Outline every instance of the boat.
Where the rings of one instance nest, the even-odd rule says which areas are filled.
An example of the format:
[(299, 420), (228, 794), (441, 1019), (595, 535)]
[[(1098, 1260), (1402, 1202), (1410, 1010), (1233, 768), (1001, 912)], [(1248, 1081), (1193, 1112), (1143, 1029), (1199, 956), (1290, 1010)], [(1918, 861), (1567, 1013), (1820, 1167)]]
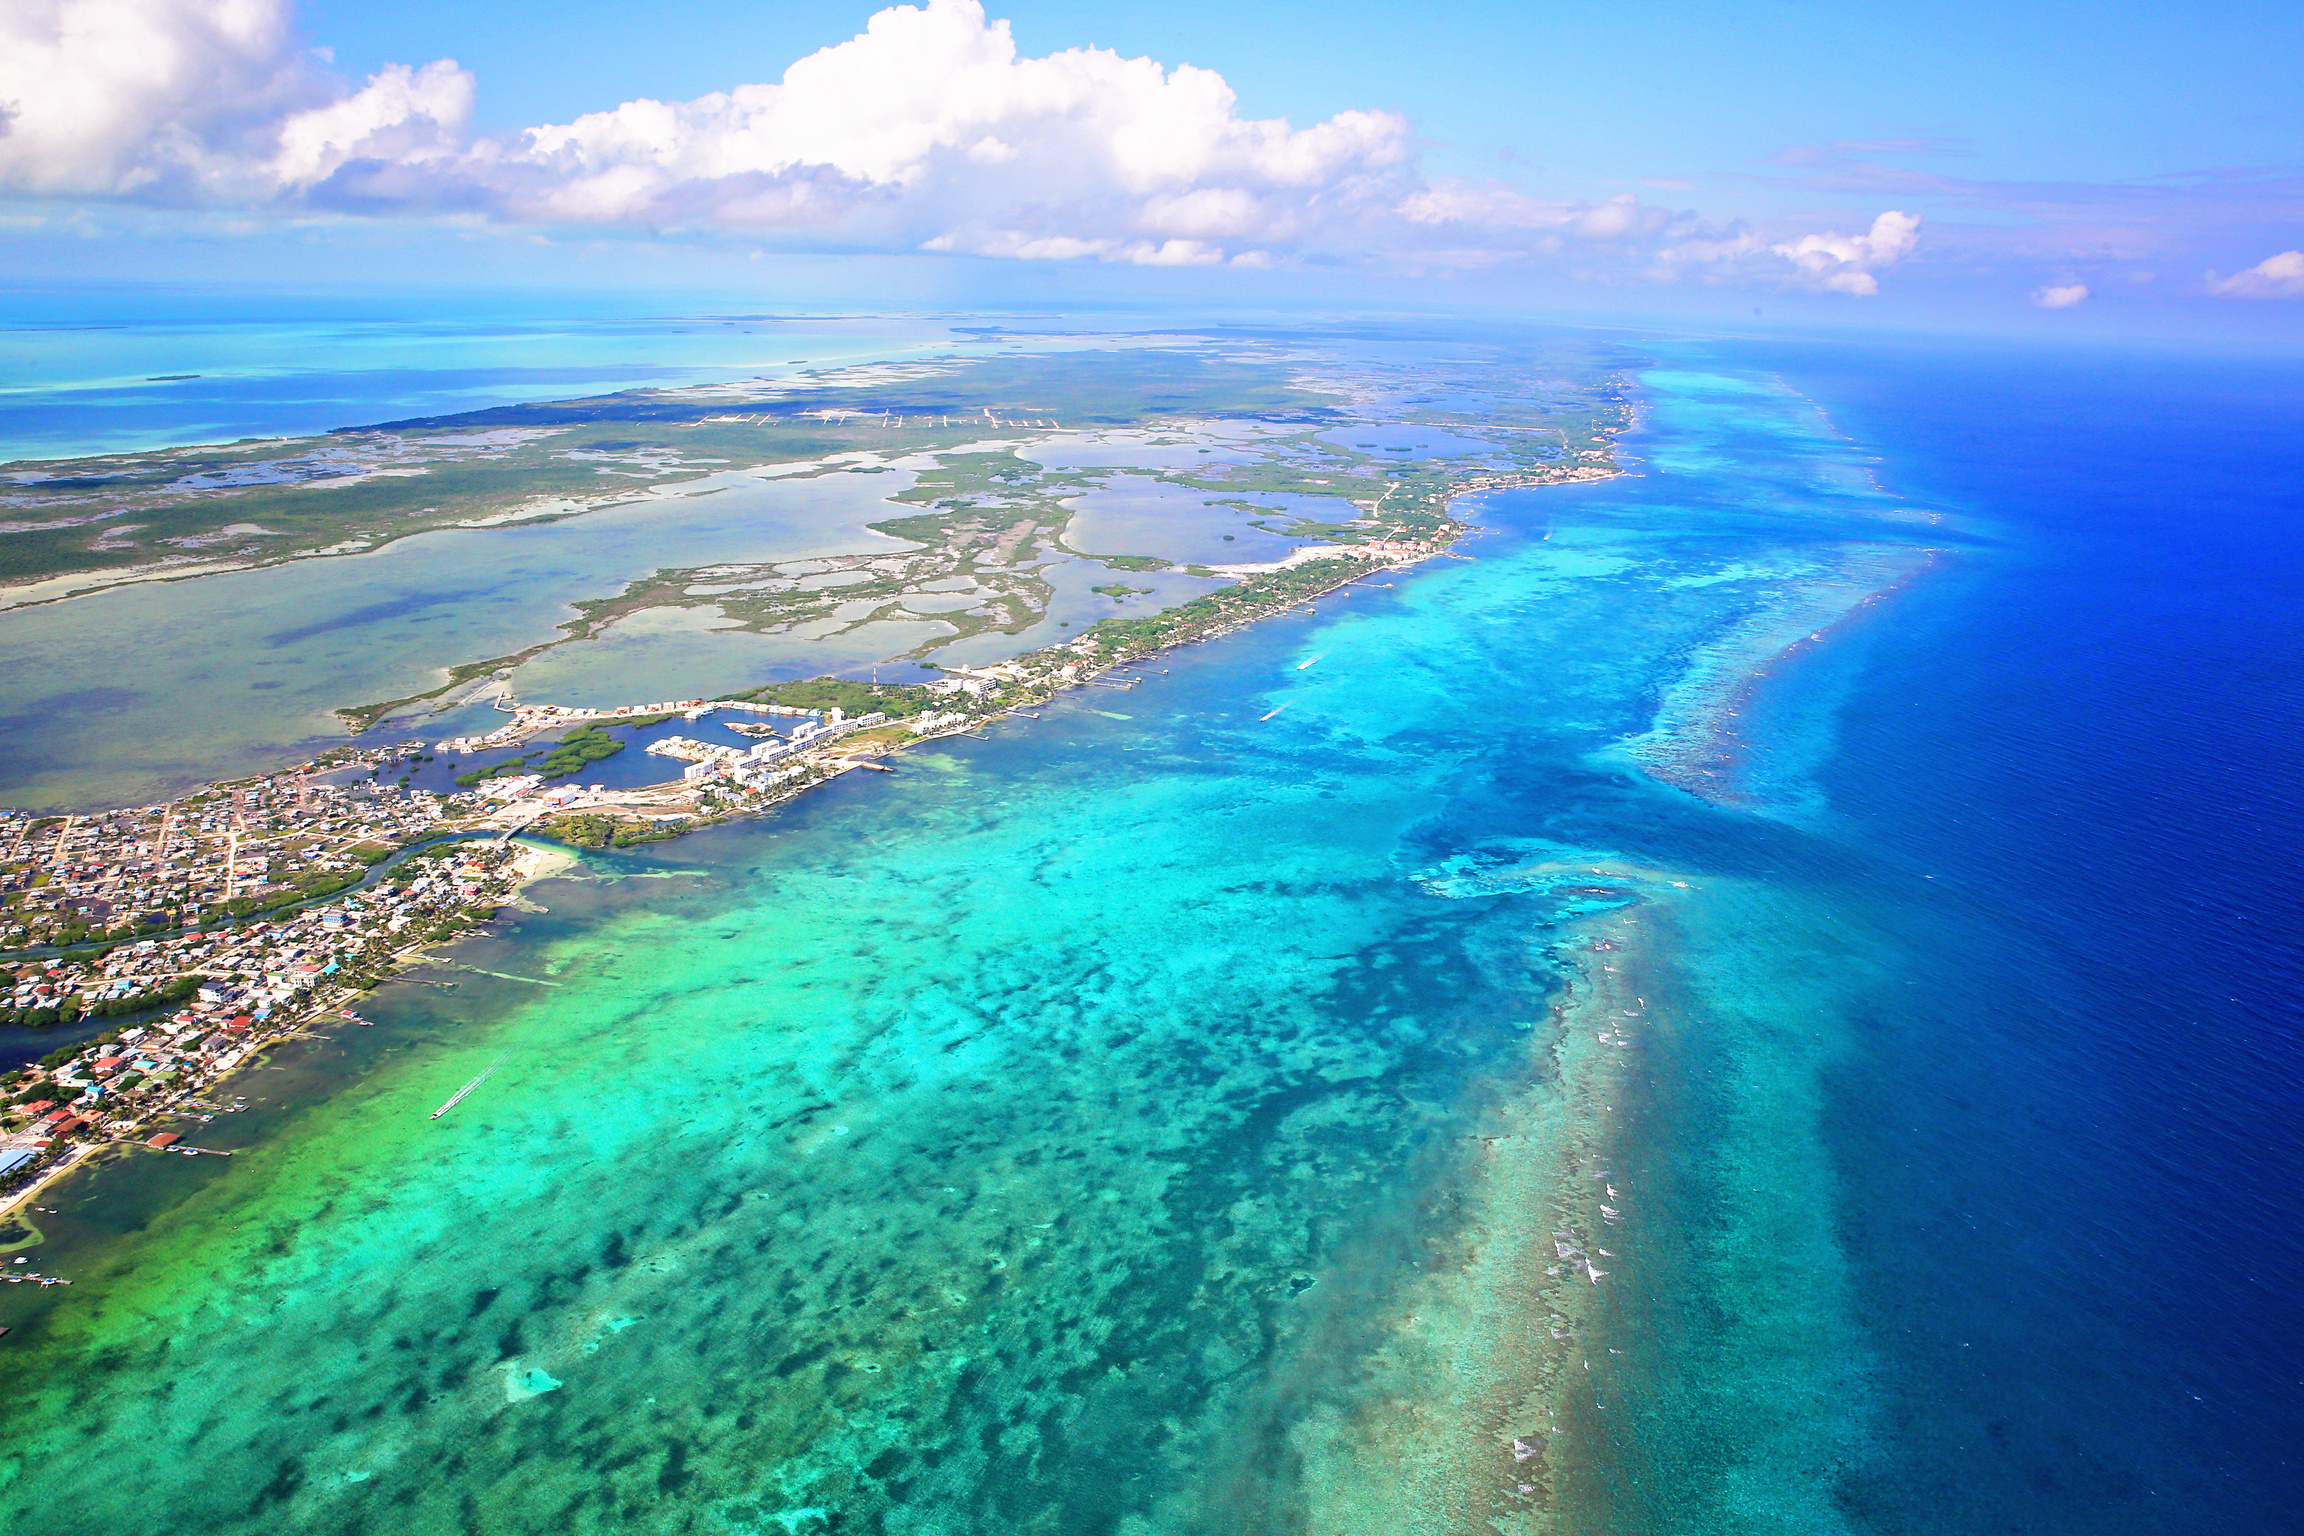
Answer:
[(501, 1056), (480, 1073), (461, 1087), (442, 1105), (428, 1117), (432, 1120), (438, 1120), (484, 1082), (505, 1059)]

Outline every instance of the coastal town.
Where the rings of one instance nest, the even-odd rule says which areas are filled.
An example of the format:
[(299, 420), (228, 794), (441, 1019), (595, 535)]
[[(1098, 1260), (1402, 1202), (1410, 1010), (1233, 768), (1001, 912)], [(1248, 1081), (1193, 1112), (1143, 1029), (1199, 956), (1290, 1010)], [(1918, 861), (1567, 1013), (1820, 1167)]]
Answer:
[[(834, 678), (768, 685), (734, 695), (589, 709), (499, 701), (510, 720), (485, 735), (336, 749), (284, 770), (212, 786), (163, 804), (85, 816), (6, 816), (0, 830), (0, 1023), (57, 1033), (65, 1043), (0, 1080), (0, 1211), (32, 1200), (53, 1177), (94, 1155), (199, 1154), (197, 1127), (236, 1106), (228, 1079), (271, 1047), (335, 1020), (358, 1024), (357, 999), (428, 948), (478, 931), (554, 858), (543, 845), (627, 848), (762, 811), (856, 769), (890, 770), (882, 759), (910, 744), (971, 733), (1084, 685), (1125, 686), (1108, 673), (1443, 552), (1454, 528), (1432, 538), (1327, 547), (1246, 575), (1239, 583), (1146, 619), (1103, 621), (1074, 639), (988, 667), (947, 667), (928, 684), (873, 684)], [(617, 731), (720, 718), (752, 744), (742, 748), (662, 733), (643, 750), (667, 761), (661, 780), (622, 788), (569, 782), (625, 747)], [(436, 793), (411, 782), (422, 765), (508, 753)], [(8, 1280), (62, 1283), (0, 1264)]]
[[(522, 854), (488, 842), (459, 841), (425, 848), (371, 887), (273, 920), (224, 923), (101, 949), (16, 962), (11, 999), (19, 1015), (52, 1016), (75, 1035), (75, 1040), (11, 1075), (0, 1123), (0, 1210), (35, 1196), (47, 1179), (111, 1148), (222, 1156), (198, 1145), (198, 1127), (235, 1108), (222, 1080), (271, 1045), (307, 1032), (330, 1015), (358, 1025), (351, 1002), (422, 947), (466, 933), (515, 892), (524, 875)], [(5, 1268), (0, 1278), (49, 1280)], [(121, 1020), (90, 1038), (87, 1026)]]

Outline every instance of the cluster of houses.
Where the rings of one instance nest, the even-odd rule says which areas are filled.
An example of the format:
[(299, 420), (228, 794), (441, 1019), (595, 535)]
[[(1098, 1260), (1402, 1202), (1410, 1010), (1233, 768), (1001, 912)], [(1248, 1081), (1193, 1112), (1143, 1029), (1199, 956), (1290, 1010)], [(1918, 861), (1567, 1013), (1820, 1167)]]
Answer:
[[(393, 784), (329, 782), (307, 771), (290, 771), (170, 802), (89, 816), (35, 817), (19, 812), (0, 818), (0, 944), (24, 947), (194, 921), (208, 908), (242, 898), (259, 902), (293, 891), (299, 876), (359, 869), (353, 849), (395, 846), (435, 825), (440, 811), (431, 796), (404, 794)], [(357, 770), (395, 755), (384, 750), (345, 765)]]
[(123, 945), (89, 961), (33, 960), (16, 967), (9, 996), (42, 999), (74, 1019), (113, 1006), (124, 1024), (51, 1063), (18, 1071), (0, 1090), (10, 1102), (0, 1113), (0, 1186), (21, 1183), (73, 1142), (138, 1140), (165, 1147), (177, 1138), (154, 1123), (198, 1108), (196, 1098), (212, 1080), (238, 1066), (251, 1050), (349, 999), (337, 977), (364, 972), (459, 911), (499, 901), (514, 877), (509, 852), (491, 845), (465, 842), (444, 858), (414, 858), (401, 868), (415, 870), (287, 918)]
[(762, 741), (749, 748), (725, 746), (679, 736), (664, 737), (650, 743), (645, 751), (685, 762), (682, 780), (692, 782), (723, 775), (750, 786), (768, 779), (772, 766), (801, 752), (824, 746), (836, 738), (886, 722), (886, 714), (877, 711), (850, 719), (836, 706), (826, 714), (775, 707), (772, 712), (807, 716), (785, 736)]

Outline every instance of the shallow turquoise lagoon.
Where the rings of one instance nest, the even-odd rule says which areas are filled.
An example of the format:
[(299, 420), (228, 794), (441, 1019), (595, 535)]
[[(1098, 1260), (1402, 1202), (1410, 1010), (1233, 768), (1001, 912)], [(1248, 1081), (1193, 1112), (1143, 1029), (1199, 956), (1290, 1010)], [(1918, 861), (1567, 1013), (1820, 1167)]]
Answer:
[[(1853, 1007), (1896, 979), (1900, 956), (1854, 857), (1809, 830), (1799, 800), (1768, 787), (1772, 746), (1735, 735), (1729, 677), (1931, 538), (1799, 396), (1690, 365), (1653, 381), (1639, 478), (1492, 498), (1465, 553), (1144, 668), (1134, 691), (1083, 690), (1035, 721), (847, 779), (769, 821), (583, 867), (532, 892), (548, 909), (463, 952), (457, 989), (394, 985), (364, 1031), (254, 1076), (244, 1156), (123, 1164), (65, 1190), (41, 1262), (80, 1284), (11, 1305), (0, 1511), (51, 1533), (131, 1530), (158, 1508), (176, 1532), (1268, 1532), (1837, 1529), (1832, 1487), (1875, 1432), (1817, 1116)], [(443, 1120), (426, 1116), (496, 1060), (496, 1075)], [(1657, 778), (1710, 771), (1712, 800)]]

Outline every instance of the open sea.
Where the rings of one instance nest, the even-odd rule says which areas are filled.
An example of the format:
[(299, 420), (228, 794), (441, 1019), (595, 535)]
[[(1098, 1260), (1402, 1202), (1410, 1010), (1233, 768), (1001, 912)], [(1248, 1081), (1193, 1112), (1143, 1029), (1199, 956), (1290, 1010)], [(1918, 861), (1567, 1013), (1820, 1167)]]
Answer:
[[(1462, 553), (1138, 669), (1141, 680), (839, 782), (773, 817), (626, 856), (589, 855), (501, 933), (374, 997), (374, 1027), (286, 1050), (203, 1135), (244, 1156), (124, 1162), (56, 1189), (30, 1254), (73, 1288), (0, 1290), (0, 1531), (90, 1532), (1190, 1533), (2224, 1533), (2295, 1528), (2304, 1412), (2297, 898), (2304, 715), (2304, 365), (2158, 354), (1628, 337), (1644, 412), (1624, 479), (1485, 497)], [(496, 1075), (444, 1120), (428, 1113), (499, 1058)]]

